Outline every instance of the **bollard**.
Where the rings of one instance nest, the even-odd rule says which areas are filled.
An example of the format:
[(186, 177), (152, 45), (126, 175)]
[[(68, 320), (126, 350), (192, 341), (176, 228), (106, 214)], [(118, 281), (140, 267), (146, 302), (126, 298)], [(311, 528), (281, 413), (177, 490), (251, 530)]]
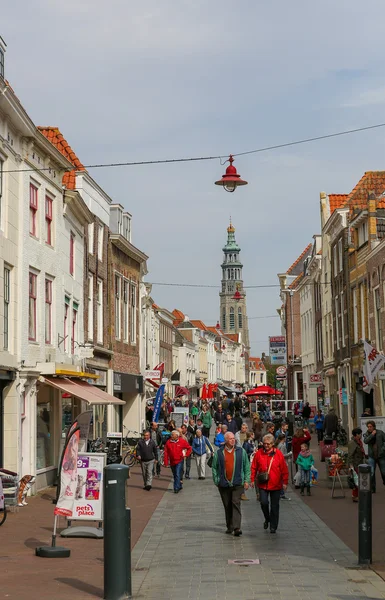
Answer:
[(358, 560), (359, 564), (368, 565), (372, 563), (372, 493), (371, 470), (370, 466), (362, 463), (358, 468), (359, 508), (358, 506), (359, 516), (359, 529)]
[(105, 467), (104, 472), (104, 600), (124, 600), (132, 598), (131, 579), (131, 561), (130, 510), (126, 509), (125, 490), (129, 470), (126, 465), (118, 464), (112, 464)]

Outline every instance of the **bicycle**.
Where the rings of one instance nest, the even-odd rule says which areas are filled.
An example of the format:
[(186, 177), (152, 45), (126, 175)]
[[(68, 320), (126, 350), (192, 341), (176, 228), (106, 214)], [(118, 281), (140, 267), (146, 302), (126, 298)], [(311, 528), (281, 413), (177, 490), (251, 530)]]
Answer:
[(17, 473), (1, 468), (0, 471), (0, 526), (4, 523), (7, 517), (7, 505), (11, 505), (16, 506), (17, 502), (18, 489), (19, 479)]
[[(122, 460), (121, 462), (130, 468), (136, 464), (140, 464), (140, 462), (137, 458), (136, 453), (136, 447), (138, 442), (141, 438), (141, 434), (139, 432), (127, 430), (126, 437), (122, 441)], [(134, 434), (133, 436), (129, 436), (129, 434)]]
[(0, 526), (5, 522), (7, 515), (7, 508), (5, 502), (5, 497), (4, 497), (2, 481), (1, 476), (0, 478)]

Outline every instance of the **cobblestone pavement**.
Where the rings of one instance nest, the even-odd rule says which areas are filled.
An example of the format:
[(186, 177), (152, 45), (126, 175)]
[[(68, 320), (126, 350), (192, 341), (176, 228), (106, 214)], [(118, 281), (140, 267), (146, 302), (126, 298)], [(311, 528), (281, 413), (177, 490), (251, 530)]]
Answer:
[[(275, 599), (290, 600), (353, 600), (385, 598), (385, 582), (372, 570), (358, 570), (356, 556), (299, 497), (292, 493), (292, 501), (281, 501), (280, 525), (276, 535), (263, 530), (263, 518), (253, 490), (248, 491), (249, 502), (243, 502), (243, 537), (237, 538), (225, 534), (224, 515), (220, 497), (210, 478), (198, 482), (193, 464), (193, 479), (185, 482), (183, 492), (177, 495), (167, 491), (134, 549), (133, 558), (133, 595), (135, 599), (158, 600), (216, 600), (239, 600)], [(228, 559), (260, 559), (261, 564), (248, 566), (228, 565)]]

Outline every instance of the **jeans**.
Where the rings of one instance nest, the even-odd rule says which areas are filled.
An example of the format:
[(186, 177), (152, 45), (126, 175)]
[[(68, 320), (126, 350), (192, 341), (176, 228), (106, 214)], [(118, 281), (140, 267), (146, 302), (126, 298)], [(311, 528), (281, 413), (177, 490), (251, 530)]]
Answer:
[(202, 429), (202, 435), (206, 437), (208, 438), (206, 439), (209, 439), (210, 433), (210, 428), (203, 426)]
[[(271, 491), (259, 488), (261, 508), (266, 521), (270, 523), (270, 528), (275, 530), (278, 528), (279, 518), (279, 505), (281, 490), (271, 490)], [(270, 498), (270, 511), (269, 508), (269, 496)]]
[(368, 464), (369, 464), (371, 468), (372, 484), (372, 490), (375, 491), (376, 489), (376, 468), (377, 464), (378, 464), (383, 482), (385, 486), (385, 457), (382, 457), (377, 459), (370, 457), (368, 459)]
[(305, 470), (300, 468), (300, 485), (303, 486), (310, 486), (311, 476), (311, 470)]
[(196, 460), (198, 475), (198, 477), (205, 477), (206, 460), (207, 454), (205, 453), (200, 456), (196, 454)]
[(225, 511), (225, 516), (227, 529), (232, 530), (241, 528), (241, 496), (244, 491), (244, 486), (236, 486), (232, 487), (218, 487)]
[(181, 480), (182, 478), (182, 481), (184, 476), (188, 477), (190, 476), (191, 462), (192, 456), (190, 453), (190, 456), (186, 458), (183, 464), (185, 464), (185, 469), (182, 469), (182, 473)]
[(174, 491), (178, 491), (183, 488), (182, 487), (181, 482), (181, 478), (183, 471), (183, 466), (184, 462), (183, 460), (181, 461), (175, 465), (171, 466), (171, 470), (173, 474), (174, 482)]
[(142, 477), (143, 475), (144, 486), (151, 486), (153, 478), (154, 460), (149, 460), (151, 461), (141, 461)]
[(316, 429), (318, 442), (322, 441), (323, 439), (323, 429)]

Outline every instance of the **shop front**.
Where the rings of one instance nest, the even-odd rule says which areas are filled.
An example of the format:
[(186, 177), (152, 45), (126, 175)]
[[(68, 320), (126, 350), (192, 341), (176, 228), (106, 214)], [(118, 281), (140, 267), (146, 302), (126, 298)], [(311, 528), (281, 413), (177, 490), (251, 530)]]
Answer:
[[(92, 433), (94, 439), (99, 438), (106, 439), (108, 427), (108, 407), (104, 405), (93, 406)], [(87, 383), (102, 391), (107, 392), (107, 369), (103, 369), (95, 368), (91, 366), (87, 367), (87, 371), (96, 377), (87, 379)]]
[[(15, 402), (14, 382), (15, 380), (15, 370), (9, 369), (0, 369), (0, 467), (11, 469), (13, 466), (12, 448), (16, 446), (18, 433), (17, 420), (17, 402)], [(6, 426), (6, 421), (8, 422)]]
[(113, 371), (113, 393), (116, 398), (124, 401), (124, 405), (116, 409), (116, 431), (130, 431), (141, 432), (145, 426), (145, 400), (143, 376), (134, 374), (124, 373)]

